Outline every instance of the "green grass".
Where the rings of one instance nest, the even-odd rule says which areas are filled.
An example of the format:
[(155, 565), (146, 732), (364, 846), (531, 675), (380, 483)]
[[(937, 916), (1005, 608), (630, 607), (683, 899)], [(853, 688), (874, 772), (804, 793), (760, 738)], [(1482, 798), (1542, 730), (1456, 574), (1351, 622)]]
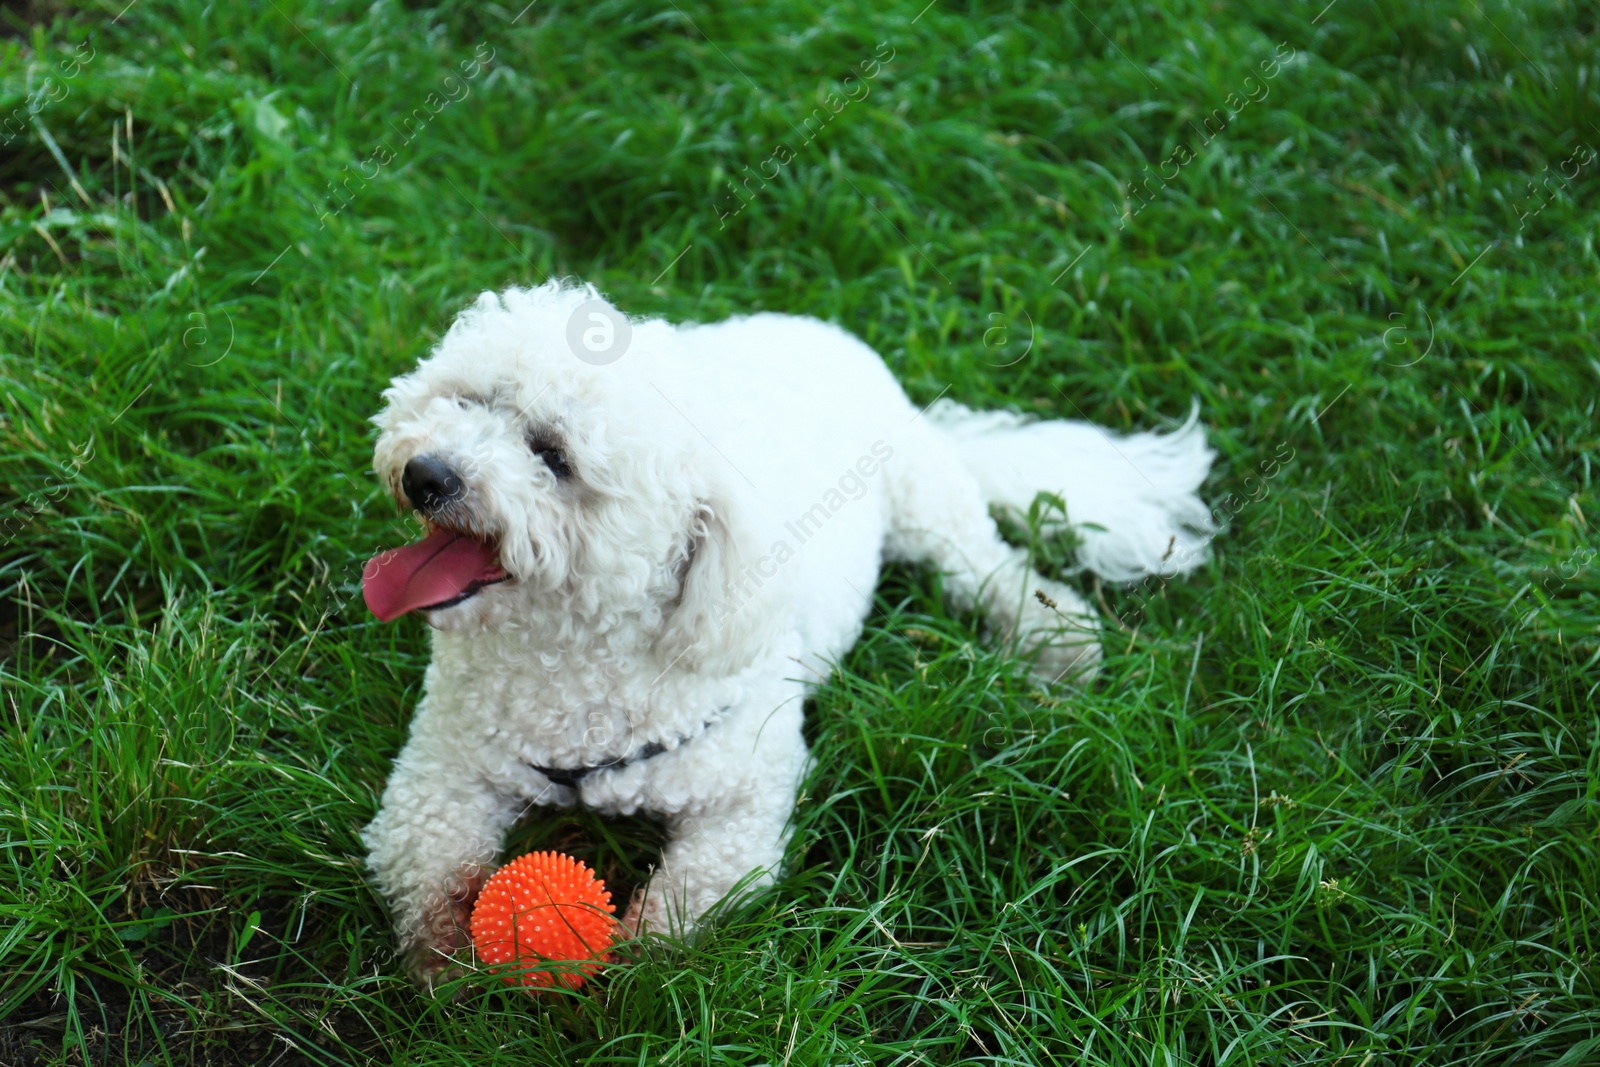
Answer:
[[(1596, 546), (1600, 160), (1572, 153), (1600, 143), (1600, 31), (1593, 6), (1568, 2), (1018, 3), (681, 5), (513, 3), (210, 3), (99, 4), (1, 15), (0, 140), (0, 1064), (1057, 1063), (1108, 1065), (1585, 1065), (1600, 1062), (1600, 581)], [(359, 567), (401, 524), (367, 469), (376, 397), (482, 288), (585, 276), (631, 312), (701, 320), (765, 307), (832, 318), (875, 344), (919, 403), (939, 396), (1144, 429), (1181, 417), (1198, 396), (1220, 457), (1205, 493), (1230, 520), (1209, 564), (1170, 587), (1106, 588), (1107, 664), (1089, 691), (1041, 691), (939, 603), (936, 574), (890, 571), (866, 635), (809, 712), (815, 754), (785, 879), (691, 947), (655, 943), (578, 994), (533, 1000), (469, 978), (458, 1001), (428, 1000), (400, 977), (382, 907), (362, 878), (360, 843), (426, 665), (422, 623), (377, 624), (358, 598)], [(573, 851), (624, 891), (644, 878), (660, 833), (650, 822), (541, 814), (512, 843)], [(735, 216), (726, 181), (764, 166), (779, 173)], [(1260, 92), (1203, 148), (1194, 132), (1229, 96)], [(850, 84), (862, 99), (811, 117)], [(1280, 47), (1295, 58), (1250, 84)]]

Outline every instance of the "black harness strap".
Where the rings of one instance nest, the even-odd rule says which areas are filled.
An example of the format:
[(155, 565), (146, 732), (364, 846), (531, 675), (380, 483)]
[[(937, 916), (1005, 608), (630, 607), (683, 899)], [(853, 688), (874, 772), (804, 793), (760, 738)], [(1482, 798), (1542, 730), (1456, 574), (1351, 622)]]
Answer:
[[(528, 765), (556, 785), (576, 789), (591, 774), (620, 769), (656, 757), (670, 750), (663, 742), (650, 742), (633, 755), (625, 758), (619, 757), (604, 763), (573, 768), (546, 767), (532, 764)], [(723, 707), (713, 719), (705, 721), (701, 732), (691, 736), (680, 736), (677, 742), (680, 746), (700, 736), (731, 709)]]

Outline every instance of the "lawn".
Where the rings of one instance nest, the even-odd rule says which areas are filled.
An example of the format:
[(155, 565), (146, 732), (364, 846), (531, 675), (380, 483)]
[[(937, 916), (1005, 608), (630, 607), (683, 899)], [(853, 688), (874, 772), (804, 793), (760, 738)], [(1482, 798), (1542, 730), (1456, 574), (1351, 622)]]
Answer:
[[(1098, 1065), (1592, 1065), (1600, 1062), (1600, 421), (1600, 14), (1575, 0), (876, 4), (344, 3), (84, 2), (7, 4), (0, 24), (0, 1064), (95, 1064), (1052, 1063)], [(1219, 457), (1204, 492), (1225, 527), (1194, 576), (1122, 589), (1079, 578), (1107, 621), (1105, 669), (1088, 689), (1040, 688), (940, 601), (936, 573), (889, 570), (865, 636), (808, 711), (814, 754), (784, 878), (690, 946), (652, 939), (580, 992), (534, 999), (472, 974), (446, 999), (417, 993), (402, 976), (358, 843), (418, 696), (427, 652), (423, 622), (377, 623), (359, 597), (362, 561), (410, 534), (368, 469), (377, 396), (480, 290), (567, 275), (593, 280), (629, 313), (693, 321), (770, 308), (835, 320), (877, 347), (911, 394), (1141, 429), (1174, 425), (1197, 400)], [(623, 894), (646, 878), (660, 828), (581, 813), (537, 815), (511, 843), (578, 854)], [(1070, 565), (1070, 546), (1042, 544), (1041, 565)]]

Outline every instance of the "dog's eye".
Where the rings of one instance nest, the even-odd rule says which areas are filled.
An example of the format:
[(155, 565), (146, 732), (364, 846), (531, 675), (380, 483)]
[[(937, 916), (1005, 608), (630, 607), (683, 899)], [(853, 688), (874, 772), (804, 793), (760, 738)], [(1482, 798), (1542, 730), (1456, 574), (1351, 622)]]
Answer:
[(555, 477), (560, 481), (571, 477), (572, 469), (565, 453), (560, 447), (552, 443), (535, 438), (530, 441), (530, 447), (535, 454), (542, 459)]

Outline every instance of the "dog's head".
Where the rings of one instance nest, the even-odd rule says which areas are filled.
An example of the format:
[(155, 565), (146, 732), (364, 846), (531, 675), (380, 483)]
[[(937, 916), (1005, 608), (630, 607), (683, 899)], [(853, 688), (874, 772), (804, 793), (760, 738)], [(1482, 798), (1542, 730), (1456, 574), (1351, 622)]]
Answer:
[[(656, 658), (694, 669), (727, 672), (747, 665), (770, 635), (742, 604), (734, 622), (730, 594), (756, 548), (734, 474), (669, 402), (655, 378), (666, 374), (661, 358), (673, 341), (672, 327), (660, 322), (628, 323), (591, 288), (551, 283), (538, 288), (485, 294), (459, 317), (429, 357), (386, 389), (373, 467), (397, 502), (420, 515), (428, 534), (422, 541), (375, 556), (363, 577), (367, 604), (382, 619), (420, 610), (438, 630), (464, 634), (526, 626), (561, 642), (601, 632), (636, 632)], [(633, 335), (629, 352), (615, 362), (581, 358), (572, 341), (574, 317), (596, 310)]]

